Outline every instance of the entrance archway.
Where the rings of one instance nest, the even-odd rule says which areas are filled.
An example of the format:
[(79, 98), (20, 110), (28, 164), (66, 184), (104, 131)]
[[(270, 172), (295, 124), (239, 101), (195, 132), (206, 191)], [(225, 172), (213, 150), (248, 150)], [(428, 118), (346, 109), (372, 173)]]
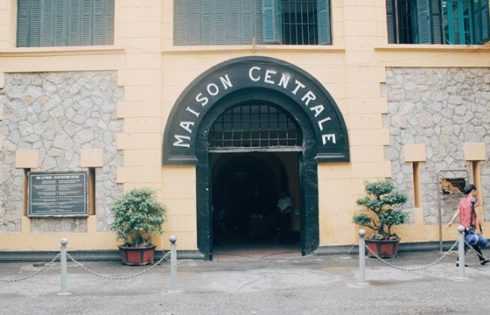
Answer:
[[(319, 245), (317, 161), (336, 162), (349, 160), (348, 139), (344, 120), (335, 102), (319, 82), (303, 70), (293, 65), (280, 60), (263, 57), (245, 57), (231, 60), (215, 66), (198, 77), (182, 94), (173, 108), (167, 122), (164, 138), (163, 164), (196, 164), (197, 228), (198, 248), (208, 259), (212, 259), (213, 223), (213, 154), (251, 154), (256, 152), (274, 154), (285, 151), (290, 152), (291, 147), (295, 147), (298, 175), (298, 193), (301, 206), (300, 217), (301, 254), (311, 253)], [(237, 105), (250, 103), (255, 104), (265, 104), (276, 108), (292, 120), (301, 136), (301, 142), (293, 145), (274, 145), (226, 148), (222, 153), (211, 149), (212, 140), (209, 136), (215, 123), (221, 115)]]

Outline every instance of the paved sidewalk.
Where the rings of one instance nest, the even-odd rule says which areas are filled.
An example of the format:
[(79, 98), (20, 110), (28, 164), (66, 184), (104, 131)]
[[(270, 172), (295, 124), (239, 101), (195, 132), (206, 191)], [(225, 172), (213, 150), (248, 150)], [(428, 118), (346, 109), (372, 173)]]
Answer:
[[(0, 282), (0, 314), (228, 314), (402, 314), (486, 314), (490, 312), (488, 287), (490, 283), (490, 266), (480, 266), (475, 255), (469, 252), (467, 257), (466, 280), (460, 281), (455, 263), (456, 256), (452, 255), (426, 270), (408, 272), (390, 267), (375, 259), (367, 259), (367, 287), (358, 284), (358, 257), (354, 255), (301, 256), (293, 254), (216, 257), (216, 261), (182, 260), (178, 261), (178, 293), (169, 293), (170, 263), (166, 262), (135, 278), (126, 280), (111, 280), (94, 276), (73, 263), (69, 263), (68, 289), (72, 294), (68, 296), (59, 296), (60, 286), (59, 263), (55, 264), (39, 274), (26, 280), (10, 283)], [(432, 262), (442, 256), (439, 252), (406, 252), (388, 262), (403, 268), (419, 268)], [(99, 273), (109, 275), (126, 275), (139, 272), (145, 268), (123, 266), (117, 262), (83, 262), (84, 266)], [(0, 263), (0, 279), (12, 279), (35, 272), (41, 268), (30, 263)], [(490, 256), (488, 249), (484, 255)]]

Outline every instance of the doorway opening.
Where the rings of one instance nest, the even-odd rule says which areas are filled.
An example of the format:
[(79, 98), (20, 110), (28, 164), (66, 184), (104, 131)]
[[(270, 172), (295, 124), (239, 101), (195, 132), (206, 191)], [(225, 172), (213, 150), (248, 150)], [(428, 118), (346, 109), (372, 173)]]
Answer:
[(301, 217), (302, 202), (299, 179), (299, 162), (300, 152), (247, 152), (243, 153), (211, 153), (210, 158), (212, 173), (212, 194), (213, 250), (214, 254), (225, 254), (238, 251), (245, 251), (267, 255), (289, 252), (300, 253)]

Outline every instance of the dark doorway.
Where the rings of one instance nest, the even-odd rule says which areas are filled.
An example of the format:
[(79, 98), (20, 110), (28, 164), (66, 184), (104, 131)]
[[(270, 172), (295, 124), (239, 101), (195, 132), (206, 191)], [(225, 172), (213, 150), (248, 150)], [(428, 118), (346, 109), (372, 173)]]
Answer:
[[(291, 247), (293, 244), (299, 254), (300, 250), (300, 218), (301, 206), (298, 176), (298, 152), (266, 153), (256, 152), (252, 153), (216, 153), (211, 155), (212, 171), (213, 242), (216, 253), (226, 248), (234, 250), (241, 247), (248, 247), (256, 245), (260, 248), (267, 247), (271, 250), (285, 244)], [(290, 199), (290, 205), (286, 208), (287, 203), (285, 197)], [(283, 211), (278, 207), (278, 201), (282, 197), (280, 204)]]

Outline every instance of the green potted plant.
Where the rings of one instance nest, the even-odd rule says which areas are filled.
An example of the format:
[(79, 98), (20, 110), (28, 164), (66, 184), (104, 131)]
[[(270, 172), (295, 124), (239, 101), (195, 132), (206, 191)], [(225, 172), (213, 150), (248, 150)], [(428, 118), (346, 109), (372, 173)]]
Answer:
[(115, 233), (118, 240), (122, 240), (124, 244), (119, 246), (119, 250), (121, 255), (122, 263), (129, 265), (143, 265), (152, 264), (154, 259), (154, 251), (155, 247), (152, 243), (152, 237), (163, 232), (162, 227), (165, 221), (166, 207), (160, 203), (155, 198), (155, 193), (151, 190), (147, 188), (137, 188), (128, 192), (115, 201), (111, 210), (114, 219), (111, 228)]
[[(407, 199), (406, 195), (396, 190), (393, 182), (389, 180), (381, 180), (366, 184), (365, 188), (367, 195), (357, 200), (357, 204), (363, 206), (368, 212), (359, 213), (354, 215), (353, 222), (358, 225), (368, 228), (373, 231), (372, 235), (366, 239), (366, 244), (371, 251), (381, 257), (387, 258), (396, 256), (398, 252), (399, 236), (393, 232), (392, 227), (406, 222), (406, 214), (402, 211), (401, 206), (404, 205)], [(368, 251), (369, 257), (374, 255)]]

